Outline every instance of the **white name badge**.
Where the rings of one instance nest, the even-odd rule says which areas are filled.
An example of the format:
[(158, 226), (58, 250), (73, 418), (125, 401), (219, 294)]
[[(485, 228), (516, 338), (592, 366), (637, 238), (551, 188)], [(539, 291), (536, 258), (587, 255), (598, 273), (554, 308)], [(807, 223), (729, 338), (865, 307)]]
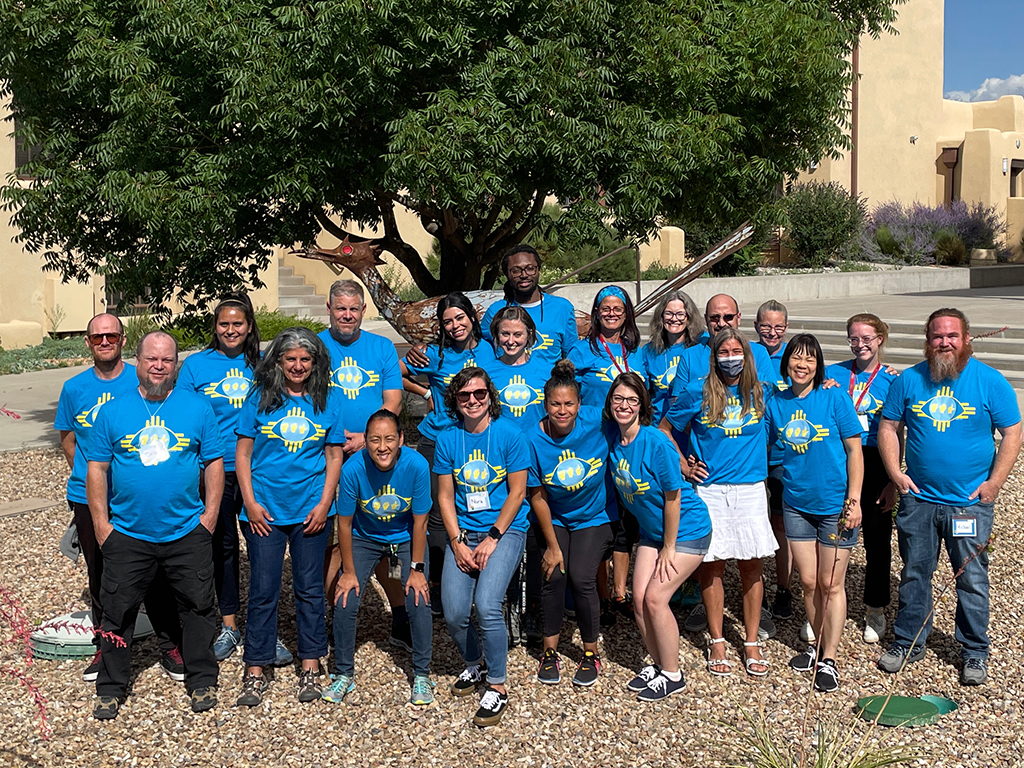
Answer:
[(155, 466), (169, 459), (169, 452), (165, 444), (160, 440), (155, 440), (147, 443), (141, 448), (139, 452), (141, 460), (144, 466)]
[(977, 521), (975, 517), (952, 517), (953, 527), (953, 537), (976, 537), (977, 533)]
[(485, 489), (484, 491), (471, 492), (467, 494), (467, 507), (468, 511), (472, 512), (489, 509), (490, 507), (489, 494)]
[(869, 416), (866, 414), (857, 414), (860, 422), (861, 428), (864, 431), (869, 431)]

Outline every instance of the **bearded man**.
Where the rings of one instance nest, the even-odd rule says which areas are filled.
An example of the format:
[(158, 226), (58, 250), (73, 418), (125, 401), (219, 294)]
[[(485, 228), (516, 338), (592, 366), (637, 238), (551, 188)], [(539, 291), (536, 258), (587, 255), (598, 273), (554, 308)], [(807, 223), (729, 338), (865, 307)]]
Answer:
[[(961, 685), (980, 685), (987, 679), (989, 590), (987, 543), (991, 535), (995, 501), (1014, 464), (1022, 443), (1021, 417), (1015, 392), (1001, 373), (973, 358), (968, 320), (960, 310), (947, 308), (933, 311), (926, 324), (925, 360), (906, 371), (893, 383), (883, 407), (877, 445), (886, 470), (902, 497), (895, 521), (903, 563), (894, 641), (877, 665), (890, 674), (923, 657), (932, 622), (932, 578), (943, 541), (956, 579), (957, 603), (954, 634), (962, 649)], [(901, 468), (899, 435), (906, 428), (906, 473)], [(993, 438), (994, 429), (1002, 436), (997, 452)]]

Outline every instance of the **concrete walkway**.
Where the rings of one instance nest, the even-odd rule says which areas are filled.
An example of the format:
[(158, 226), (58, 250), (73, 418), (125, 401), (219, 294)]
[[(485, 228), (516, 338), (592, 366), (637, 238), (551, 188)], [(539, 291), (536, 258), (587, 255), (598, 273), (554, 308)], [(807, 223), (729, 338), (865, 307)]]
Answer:
[[(888, 321), (916, 322), (922, 325), (930, 312), (941, 307), (954, 306), (965, 312), (973, 325), (979, 332), (1008, 325), (1017, 328), (1024, 328), (1024, 285), (1000, 288), (970, 289), (932, 293), (863, 296), (833, 299), (786, 302), (790, 314), (795, 317), (834, 318), (843, 320), (857, 312), (872, 312)], [(22, 416), (17, 421), (0, 414), (0, 451), (8, 451), (57, 446), (59, 437), (52, 427), (61, 388), (65, 381), (87, 367), (78, 367), (0, 376), (0, 404)], [(397, 333), (384, 321), (370, 321), (364, 325), (369, 330), (387, 336), (397, 343), (402, 342)], [(743, 304), (740, 308), (744, 315), (744, 329), (749, 331), (757, 306)], [(1018, 399), (1024, 406), (1024, 394), (1018, 392)]]

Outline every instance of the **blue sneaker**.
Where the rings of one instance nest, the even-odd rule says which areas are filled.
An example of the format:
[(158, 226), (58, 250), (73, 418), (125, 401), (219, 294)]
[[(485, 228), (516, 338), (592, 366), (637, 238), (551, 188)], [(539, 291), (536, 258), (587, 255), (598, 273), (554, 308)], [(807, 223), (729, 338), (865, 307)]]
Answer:
[(293, 655), (278, 636), (276, 643), (275, 650), (275, 657), (274, 666), (282, 667), (290, 665), (293, 661)]
[(433, 690), (435, 685), (428, 676), (422, 675), (416, 675), (413, 680), (410, 704), (420, 706), (425, 706), (434, 702), (434, 695)]
[(353, 678), (345, 675), (331, 675), (332, 681), (330, 685), (323, 689), (321, 696), (323, 700), (334, 703), (338, 703), (342, 702), (346, 695), (354, 690), (355, 687)]
[(230, 657), (241, 644), (242, 640), (239, 630), (223, 625), (221, 630), (213, 645), (214, 654), (217, 661), (222, 661)]

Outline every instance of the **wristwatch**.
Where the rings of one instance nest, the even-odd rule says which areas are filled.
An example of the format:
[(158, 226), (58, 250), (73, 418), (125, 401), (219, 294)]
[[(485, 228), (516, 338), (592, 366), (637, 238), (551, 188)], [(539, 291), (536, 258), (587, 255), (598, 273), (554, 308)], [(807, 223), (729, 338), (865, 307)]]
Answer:
[(489, 530), (487, 535), (496, 541), (500, 540), (503, 534), (496, 526), (492, 526)]
[(414, 561), (410, 563), (411, 570), (416, 572), (423, 573), (425, 572), (425, 566), (424, 562), (418, 562)]
[(432, 396), (432, 391), (428, 388), (421, 396), (423, 400), (427, 401), (431, 400)]

